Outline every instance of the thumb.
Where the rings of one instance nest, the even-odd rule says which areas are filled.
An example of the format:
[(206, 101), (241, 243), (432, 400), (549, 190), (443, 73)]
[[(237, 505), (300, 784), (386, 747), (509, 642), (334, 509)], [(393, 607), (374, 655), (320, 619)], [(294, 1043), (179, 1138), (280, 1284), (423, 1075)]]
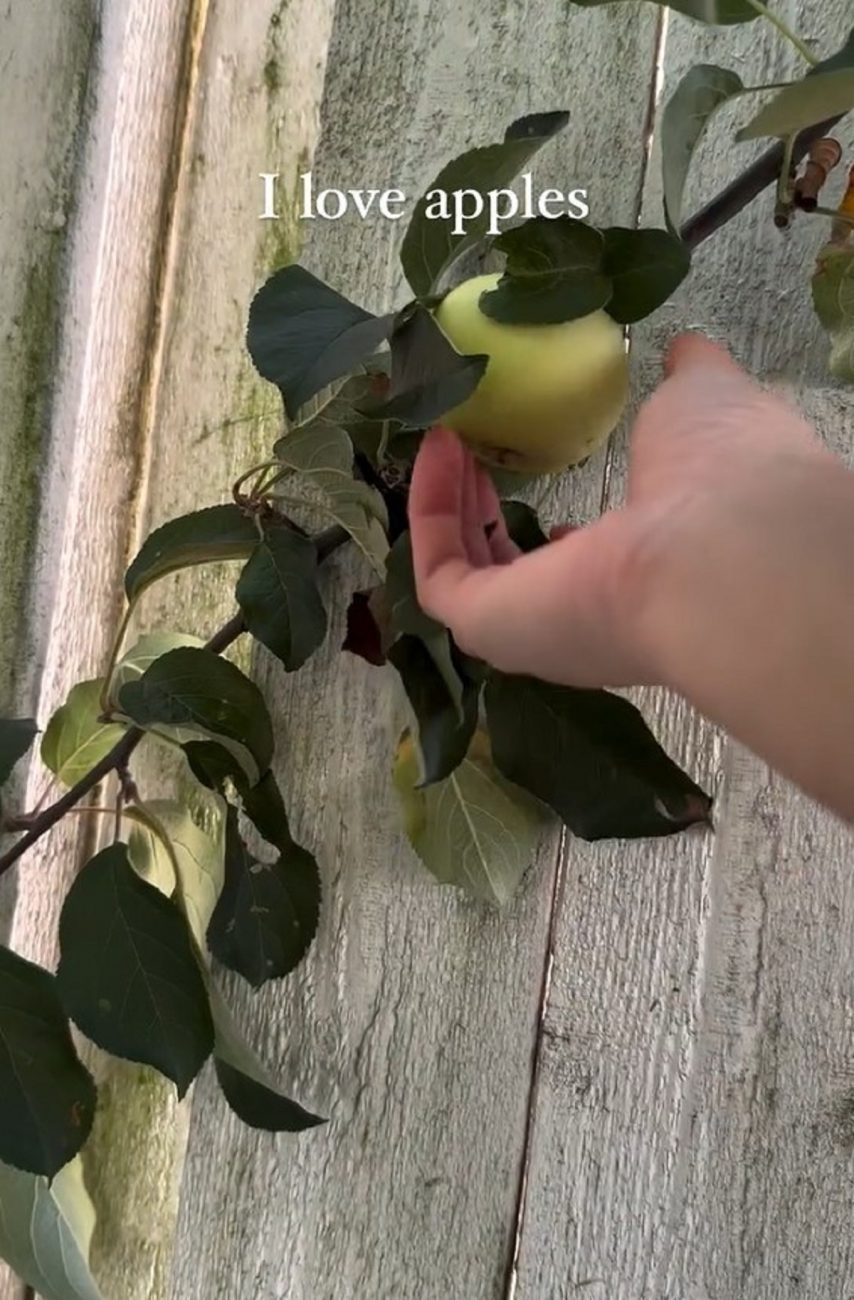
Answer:
[(699, 332), (687, 332), (677, 336), (671, 343), (666, 354), (664, 364), (665, 373), (668, 377), (696, 369), (715, 370), (727, 373), (744, 375), (745, 373), (725, 347)]

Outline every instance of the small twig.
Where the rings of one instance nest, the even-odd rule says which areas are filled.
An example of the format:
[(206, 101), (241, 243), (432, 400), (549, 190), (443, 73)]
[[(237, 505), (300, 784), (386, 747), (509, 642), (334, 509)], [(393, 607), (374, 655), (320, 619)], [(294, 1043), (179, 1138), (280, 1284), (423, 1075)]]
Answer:
[[(763, 153), (757, 161), (737, 177), (705, 206), (685, 221), (680, 232), (682, 240), (693, 250), (736, 216), (767, 188), (777, 181), (783, 165), (786, 148), (781, 140)], [(815, 141), (828, 134), (844, 115), (838, 115), (810, 127), (798, 134), (792, 147), (791, 161), (795, 166), (804, 158)]]

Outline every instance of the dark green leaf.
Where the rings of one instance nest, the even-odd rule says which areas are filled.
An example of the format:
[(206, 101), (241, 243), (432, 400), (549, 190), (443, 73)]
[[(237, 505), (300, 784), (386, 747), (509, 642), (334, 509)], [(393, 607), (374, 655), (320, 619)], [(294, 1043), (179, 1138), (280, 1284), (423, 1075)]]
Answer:
[[(758, 17), (758, 12), (748, 0), (656, 0), (656, 2), (685, 15), (709, 24), (725, 25), (751, 21)], [(571, 0), (572, 3), (582, 7), (597, 7), (615, 2), (612, 0)], [(645, 0), (629, 0), (630, 3), (641, 3)]]
[(625, 699), (609, 692), (557, 686), (528, 677), (492, 673), (486, 684), (485, 703), (494, 761), (504, 775), (553, 808), (575, 834), (589, 840), (611, 837), (635, 838), (670, 834), (695, 823), (707, 821), (712, 801), (667, 755), (647, 727), (639, 711)]
[(242, 572), (236, 588), (236, 598), (251, 634), (276, 656), (288, 670), (295, 670), (305, 663), (323, 641), (327, 627), (326, 612), (319, 592), (317, 552), (313, 542), (285, 524), (264, 523), (262, 538)]
[(342, 649), (361, 657), (374, 666), (385, 665), (389, 629), (384, 588), (375, 588), (368, 591), (358, 591), (354, 593), (347, 611), (347, 630)]
[(243, 1039), (224, 1001), (216, 988), (211, 986), (211, 1002), (216, 1030), (214, 1061), (219, 1084), (230, 1107), (249, 1126), (275, 1132), (299, 1132), (325, 1122), (322, 1118), (312, 1114), (282, 1093), (259, 1058)]
[(433, 659), (457, 711), (461, 722), (463, 718), (463, 685), (453, 660), (449, 633), (443, 626), (428, 616), (419, 606), (416, 593), (410, 533), (406, 530), (396, 541), (390, 552), (387, 565), (386, 597), (388, 608), (390, 636), (412, 635), (421, 639)]
[(288, 854), (294, 846), (285, 805), (276, 779), (272, 771), (268, 771), (257, 785), (249, 787), (242, 783), (238, 784), (238, 791), (244, 812), (261, 836), (284, 855)]
[(0, 1255), (41, 1300), (104, 1300), (90, 1270), (89, 1260), (91, 1241), (95, 1224), (95, 1211), (84, 1183), (81, 1157), (77, 1156), (62, 1168), (50, 1182), (44, 1177), (0, 1165)]
[(479, 306), (486, 316), (505, 323), (558, 323), (581, 317), (605, 306), (612, 294), (610, 279), (602, 272), (603, 240), (600, 230), (568, 216), (552, 219), (539, 216), (503, 233), (494, 240), (494, 247), (507, 255), (506, 270), (496, 289), (481, 296)]
[(737, 74), (715, 65), (703, 64), (691, 68), (682, 79), (665, 107), (661, 124), (662, 166), (665, 214), (670, 231), (677, 235), (682, 222), (682, 205), (685, 186), (693, 155), (714, 113), (723, 103), (744, 90), (743, 82)]
[(471, 682), (465, 682), (462, 699), (463, 720), (454, 703), (430, 653), (422, 640), (415, 636), (403, 635), (389, 648), (388, 657), (400, 676), (408, 699), (416, 718), (424, 771), (423, 784), (428, 785), (445, 778), (460, 765), (466, 754), (477, 724), (479, 691)]
[(519, 119), (509, 127), (502, 142), (470, 150), (448, 163), (435, 179), (427, 192), (419, 201), (406, 231), (401, 250), (401, 260), (406, 277), (414, 292), (421, 297), (433, 293), (444, 273), (455, 259), (484, 236), (489, 224), (488, 204), (484, 198), (484, 214), (466, 222), (462, 233), (454, 233), (455, 220), (427, 216), (431, 195), (439, 189), (449, 196), (458, 190), (474, 190), (484, 197), (489, 191), (508, 187), (542, 146), (567, 124), (570, 115), (566, 111), (532, 115)]
[(691, 259), (689, 250), (677, 237), (664, 230), (651, 228), (616, 228), (604, 229), (605, 249), (603, 269), (612, 281), (613, 295), (605, 310), (621, 324), (633, 323), (649, 315), (671, 296), (690, 270)]
[(152, 1066), (175, 1082), (182, 1097), (213, 1048), (213, 1024), (205, 986), (192, 946), (186, 921), (174, 903), (138, 876), (131, 865), (126, 845), (117, 843), (93, 857), (77, 876), (65, 900), (59, 923), (60, 960), (57, 978), (64, 1006), (80, 1029), (100, 1047), (116, 1056)]
[(227, 813), (225, 849), (225, 882), (208, 928), (208, 945), (214, 956), (224, 965), (240, 974), (256, 989), (271, 979), (285, 976), (302, 960), (314, 936), (319, 919), (320, 881), (316, 862), (310, 853), (291, 842), (274, 863), (261, 863), (250, 855), (240, 836), (236, 810), (231, 806)]
[(393, 326), (394, 316), (377, 317), (356, 305), (300, 266), (292, 264), (277, 271), (256, 294), (250, 309), (247, 342), (251, 357), (260, 374), (281, 389), (288, 417), (294, 418), (303, 404), (333, 381), (359, 365), (385, 341)]
[(538, 548), (548, 542), (548, 538), (542, 529), (536, 511), (526, 503), (514, 500), (502, 501), (502, 510), (509, 535), (515, 544), (524, 552), (529, 552)]
[(101, 698), (103, 678), (79, 683), (72, 688), (64, 704), (58, 708), (51, 718), (42, 737), (41, 758), (46, 767), (55, 774), (62, 784), (71, 787), (92, 770), (122, 738), (126, 728), (118, 723), (103, 723)]
[(170, 573), (187, 567), (218, 561), (247, 559), (258, 542), (258, 534), (254, 521), (235, 504), (224, 504), (207, 508), (169, 521), (149, 535), (125, 574), (125, 589), (128, 600), (134, 601), (149, 584)]
[(145, 728), (170, 727), (179, 743), (214, 740), (230, 753), (252, 784), (270, 767), (273, 751), (272, 724), (261, 691), (235, 665), (208, 650), (187, 647), (171, 651), (151, 664), (138, 681), (126, 683), (119, 692), (120, 707), (138, 725)]
[(30, 747), (37, 733), (37, 725), (33, 719), (0, 719), (0, 787), (8, 780), (15, 765)]
[(743, 141), (770, 135), (784, 137), (820, 122), (846, 113), (854, 107), (854, 30), (852, 30), (842, 48), (832, 56), (810, 69), (802, 79), (781, 87), (775, 95), (738, 134), (737, 139)]
[(94, 1081), (77, 1056), (54, 976), (0, 945), (0, 1153), (0, 1159), (18, 1169), (52, 1177), (80, 1150), (90, 1132), (97, 1100)]
[(418, 305), (391, 337), (392, 370), (389, 396), (383, 403), (371, 408), (372, 416), (381, 419), (393, 419), (414, 427), (427, 427), (471, 395), (484, 372), (489, 358), (484, 354), (464, 356), (457, 352), (428, 310)]

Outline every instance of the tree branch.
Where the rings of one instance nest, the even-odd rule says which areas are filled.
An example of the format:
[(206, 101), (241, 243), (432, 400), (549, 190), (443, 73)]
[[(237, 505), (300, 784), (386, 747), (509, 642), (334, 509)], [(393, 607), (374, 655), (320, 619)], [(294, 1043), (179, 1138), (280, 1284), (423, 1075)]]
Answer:
[[(0, 876), (10, 869), (26, 851), (38, 841), (106, 777), (113, 771), (125, 771), (130, 758), (146, 733), (140, 728), (131, 726), (118, 743), (79, 781), (57, 800), (34, 818), (29, 829), (0, 859)], [(220, 654), (238, 639), (247, 629), (242, 613), (238, 612), (210, 637), (203, 648)], [(315, 541), (319, 562), (323, 562), (349, 539), (349, 533), (336, 524), (316, 536)]]
[[(770, 148), (704, 207), (685, 221), (680, 232), (682, 240), (693, 250), (736, 216), (765, 189), (777, 181), (784, 159), (785, 143), (781, 141)], [(797, 164), (806, 156), (813, 143), (828, 134), (841, 119), (842, 114), (807, 128), (796, 137), (792, 154), (792, 163)]]

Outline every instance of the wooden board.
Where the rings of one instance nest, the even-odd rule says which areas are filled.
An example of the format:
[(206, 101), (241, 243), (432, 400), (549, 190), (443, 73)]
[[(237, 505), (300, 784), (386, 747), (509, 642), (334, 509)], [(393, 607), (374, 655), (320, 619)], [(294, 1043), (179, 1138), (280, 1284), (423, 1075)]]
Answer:
[[(854, 1196), (851, 1144), (854, 990), (852, 839), (849, 832), (668, 695), (646, 691), (639, 697), (658, 734), (700, 779), (717, 789), (717, 833), (632, 845), (568, 846), (565, 883), (555, 931), (555, 961), (541, 1038), (527, 1199), (515, 1296), (703, 1300), (846, 1296), (852, 1273), (850, 1222)], [(695, 271), (671, 303), (632, 333), (639, 396), (657, 381), (663, 344), (679, 328), (693, 324), (730, 343), (737, 356), (758, 373), (796, 395), (833, 446), (852, 459), (854, 401), (825, 378), (826, 343), (812, 315), (807, 284), (827, 223), (803, 218), (785, 239), (771, 227), (772, 198), (767, 196), (698, 251)], [(762, 25), (710, 32), (674, 16), (670, 24), (664, 66), (666, 95), (693, 62), (719, 62), (756, 84), (796, 74), (798, 57)], [(745, 150), (733, 147), (722, 122), (700, 156), (691, 198), (708, 197), (744, 165)], [(842, 42), (849, 5), (776, 5), (826, 53)], [(655, 158), (644, 196), (643, 224), (661, 224), (660, 188)], [(619, 501), (625, 478), (625, 447), (617, 443), (609, 500)]]
[[(234, 980), (228, 990), (242, 1022), (301, 1098), (332, 1117), (327, 1128), (290, 1140), (251, 1133), (228, 1116), (209, 1075), (195, 1089), (173, 1297), (338, 1300), (338, 1296), (502, 1296), (513, 1246), (519, 1177), (557, 844), (547, 844), (517, 901), (502, 918), (434, 884), (402, 843), (387, 771), (401, 716), (388, 674), (336, 653), (342, 634), (342, 586), (365, 585), (366, 572), (336, 560), (329, 576), (336, 612), (327, 646), (308, 669), (288, 679), (262, 655), (258, 677), (276, 694), (281, 772), (297, 831), (318, 854), (326, 885), (321, 929), (308, 962), (285, 985), (252, 997)], [(527, 6), (450, 1), (376, 6), (345, 0), (337, 8), (322, 111), (323, 136), (314, 167), (318, 186), (389, 185), (417, 194), (445, 161), (466, 146), (496, 137), (517, 115), (569, 105), (575, 117), (565, 140), (551, 146), (535, 169), (539, 186), (590, 184), (595, 211), (605, 217), (608, 196), (618, 194), (614, 217), (633, 220), (639, 192), (644, 118), (652, 69), (655, 12), (568, 14), (562, 0)], [(164, 427), (180, 430), (202, 393), (223, 393), (199, 346), (199, 321), (212, 321), (229, 346), (219, 363), (228, 367), (250, 284), (246, 275), (224, 314), (211, 270), (222, 261), (237, 281), (254, 208), (248, 201), (244, 215), (212, 245), (202, 222), (186, 238), (196, 258), (182, 294), (183, 318), (176, 330), (175, 394)], [(304, 257), (311, 268), (375, 310), (406, 301), (394, 249), (402, 230), (387, 222), (314, 222)], [(609, 65), (624, 90), (619, 103), (603, 104), (587, 73), (598, 60)], [(602, 475), (594, 469), (585, 481), (586, 510), (597, 509)], [(185, 357), (191, 347), (198, 359), (194, 386), (187, 390)], [(198, 500), (198, 486), (185, 479), (184, 499)], [(260, 249), (256, 273), (270, 269)]]

